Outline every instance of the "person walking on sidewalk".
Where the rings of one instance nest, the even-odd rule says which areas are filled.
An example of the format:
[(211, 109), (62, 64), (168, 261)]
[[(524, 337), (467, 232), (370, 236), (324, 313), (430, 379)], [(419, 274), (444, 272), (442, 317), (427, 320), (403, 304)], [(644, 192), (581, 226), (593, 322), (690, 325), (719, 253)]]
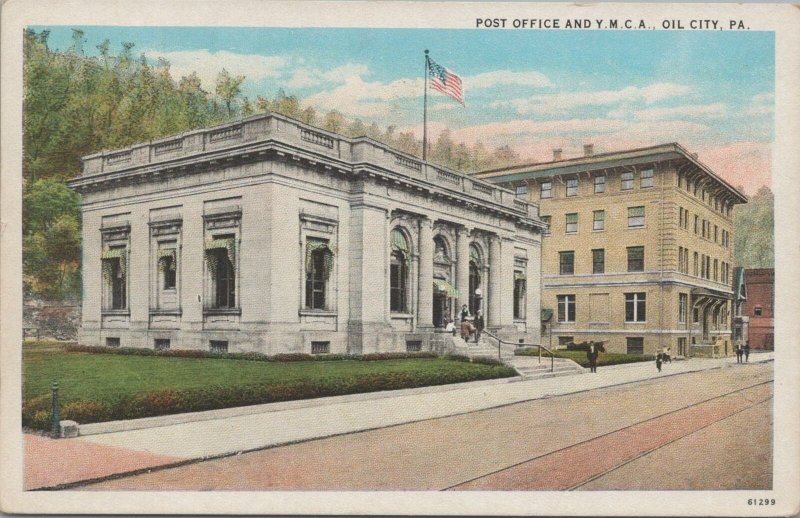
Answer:
[(587, 359), (589, 363), (590, 368), (590, 372), (595, 373), (597, 372), (597, 359), (599, 354), (597, 346), (592, 342), (591, 342), (587, 349)]
[(480, 337), (485, 325), (483, 316), (481, 311), (478, 310), (474, 319), (475, 335), (475, 342), (478, 343), (480, 339)]
[(739, 343), (737, 345), (736, 353), (737, 359), (737, 363), (742, 363), (743, 350), (742, 345), (743, 344)]
[(657, 369), (659, 373), (661, 372), (663, 359), (663, 354), (659, 352), (656, 357), (656, 361), (655, 359)]
[(749, 340), (748, 340), (745, 345), (744, 348), (745, 362), (749, 362), (749, 357), (750, 351)]

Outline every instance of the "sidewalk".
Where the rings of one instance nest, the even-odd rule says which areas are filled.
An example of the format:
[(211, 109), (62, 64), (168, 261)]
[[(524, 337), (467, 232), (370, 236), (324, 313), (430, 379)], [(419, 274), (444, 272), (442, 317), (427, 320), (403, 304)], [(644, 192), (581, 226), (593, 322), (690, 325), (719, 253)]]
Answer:
[[(63, 440), (26, 441), (26, 488), (48, 487), (130, 471), (259, 449), (284, 444), (379, 428), (428, 419), (439, 418), (542, 398), (557, 396), (668, 376), (717, 368), (747, 368), (732, 359), (693, 359), (665, 364), (661, 373), (657, 372), (653, 361), (599, 368), (597, 373), (537, 380), (488, 384), (484, 382), (462, 384), (457, 388), (443, 387), (430, 391), (404, 391), (325, 398), (290, 405), (283, 403), (253, 407), (257, 413), (231, 415), (222, 411), (212, 411), (204, 420), (172, 424), (156, 427), (114, 432)], [(59, 479), (48, 472), (48, 477), (35, 477), (37, 459), (48, 459), (58, 450), (72, 451), (86, 448), (86, 458), (102, 458), (105, 469), (90, 469), (81, 479), (81, 470), (72, 470)], [(773, 361), (774, 353), (751, 354), (750, 363)], [(107, 454), (95, 454), (94, 448), (107, 448)], [(135, 464), (133, 468), (128, 467), (126, 462)], [(48, 455), (39, 454), (46, 449)]]

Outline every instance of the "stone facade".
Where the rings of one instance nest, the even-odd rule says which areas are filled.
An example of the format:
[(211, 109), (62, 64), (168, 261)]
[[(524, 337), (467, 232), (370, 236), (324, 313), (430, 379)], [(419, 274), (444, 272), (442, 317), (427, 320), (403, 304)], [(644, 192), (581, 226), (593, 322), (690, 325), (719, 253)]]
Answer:
[(475, 176), (515, 190), (522, 199), (538, 201), (543, 219), (550, 223), (550, 230), (543, 243), (543, 308), (553, 311), (548, 334), (553, 336), (553, 345), (590, 340), (606, 341), (606, 349), (613, 352), (653, 353), (668, 347), (673, 355), (723, 355), (732, 353), (731, 333), (733, 268), (733, 205), (747, 201), (745, 197), (676, 143), (647, 148), (595, 155), (589, 145), (583, 157), (563, 159), (557, 149), (552, 162), (479, 173)]
[(367, 138), (346, 138), (275, 114), (253, 116), (233, 123), (84, 157), (83, 174), (70, 183), (82, 196), (83, 246), (83, 300), (80, 340), (86, 344), (260, 352), (357, 353), (432, 349), (445, 318), (454, 318), (463, 303), (484, 311), (488, 328), (508, 339), (539, 342), (541, 232), (546, 226), (538, 217), (538, 205), (515, 198), (512, 191), (423, 162)]

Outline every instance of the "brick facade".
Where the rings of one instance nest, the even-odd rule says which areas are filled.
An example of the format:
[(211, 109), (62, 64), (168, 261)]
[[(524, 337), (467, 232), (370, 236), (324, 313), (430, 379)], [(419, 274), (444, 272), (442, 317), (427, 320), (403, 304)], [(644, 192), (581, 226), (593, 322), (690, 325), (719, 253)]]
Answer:
[(743, 315), (748, 316), (749, 320), (748, 340), (752, 349), (774, 349), (774, 269), (769, 268), (744, 270), (747, 298), (743, 306)]

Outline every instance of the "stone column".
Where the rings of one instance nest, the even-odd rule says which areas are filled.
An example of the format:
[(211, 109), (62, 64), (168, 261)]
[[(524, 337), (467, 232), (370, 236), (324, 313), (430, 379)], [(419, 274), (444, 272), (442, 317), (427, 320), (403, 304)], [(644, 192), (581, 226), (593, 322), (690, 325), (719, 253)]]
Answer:
[(488, 295), (488, 327), (492, 327), (496, 328), (501, 326), (502, 271), (501, 241), (498, 236), (494, 235), (490, 237), (489, 255), (489, 262), (490, 270)]
[(433, 328), (433, 318), (432, 311), (433, 303), (432, 299), (433, 295), (433, 239), (432, 222), (429, 218), (420, 219), (420, 226), (418, 250), (419, 250), (419, 279), (418, 283), (419, 291), (419, 295), (417, 301), (417, 317), (418, 327), (423, 328)]
[(469, 305), (469, 232), (467, 228), (462, 228), (457, 231), (456, 260), (456, 287), (459, 293), (456, 311), (459, 315), (463, 305)]

